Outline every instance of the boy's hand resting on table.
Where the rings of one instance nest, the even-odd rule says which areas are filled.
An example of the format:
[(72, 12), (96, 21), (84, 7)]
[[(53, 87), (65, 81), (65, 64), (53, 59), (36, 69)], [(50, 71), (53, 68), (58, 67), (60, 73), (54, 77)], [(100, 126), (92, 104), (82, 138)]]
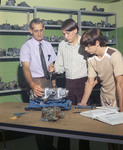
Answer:
[(81, 102), (82, 103), (78, 103), (77, 105), (84, 106), (88, 106), (87, 103)]

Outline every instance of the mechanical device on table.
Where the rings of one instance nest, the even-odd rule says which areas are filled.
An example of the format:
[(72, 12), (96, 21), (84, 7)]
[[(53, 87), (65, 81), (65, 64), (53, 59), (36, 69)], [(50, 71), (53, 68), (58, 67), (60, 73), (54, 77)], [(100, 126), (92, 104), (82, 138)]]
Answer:
[(25, 110), (42, 110), (42, 108), (54, 107), (54, 106), (62, 108), (60, 109), (63, 110), (70, 110), (71, 108), (71, 102), (68, 98), (67, 100), (68, 92), (69, 91), (64, 88), (55, 88), (57, 89), (49, 88), (45, 88), (44, 91), (44, 96), (42, 97), (34, 97), (33, 93), (32, 92), (31, 97), (29, 101), (29, 106), (25, 107)]

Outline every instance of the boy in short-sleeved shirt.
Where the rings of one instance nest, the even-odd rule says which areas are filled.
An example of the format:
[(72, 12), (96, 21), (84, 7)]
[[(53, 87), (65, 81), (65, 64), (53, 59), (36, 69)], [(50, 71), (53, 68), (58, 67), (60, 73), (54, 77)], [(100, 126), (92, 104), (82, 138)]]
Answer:
[[(117, 106), (117, 102), (114, 101), (118, 99), (116, 92), (116, 86), (115, 77), (123, 74), (123, 58), (120, 52), (117, 50), (113, 48), (107, 47), (105, 51), (104, 55), (100, 60), (97, 56), (93, 56), (93, 57), (88, 59), (88, 77), (96, 77), (98, 73), (98, 77), (100, 78), (101, 84), (102, 85), (100, 91), (100, 95), (101, 99), (104, 98), (104, 99), (108, 99), (110, 105), (111, 104), (113, 106)], [(109, 105), (102, 102), (104, 101), (101, 101), (102, 105)]]
[(121, 54), (117, 49), (104, 46), (106, 45), (102, 34), (99, 28), (94, 28), (86, 31), (82, 36), (80, 42), (81, 45), (86, 52), (92, 55), (92, 57), (89, 57), (88, 60), (88, 79), (86, 83), (84, 94), (82, 99), (80, 104), (78, 105), (86, 106), (87, 104), (88, 99), (90, 96), (93, 89), (93, 88), (97, 82), (96, 80), (95, 82), (95, 77), (97, 76), (100, 78), (101, 84), (100, 94), (101, 102), (102, 105), (116, 107), (114, 106), (119, 106), (121, 112), (122, 110), (123, 112), (123, 58)]

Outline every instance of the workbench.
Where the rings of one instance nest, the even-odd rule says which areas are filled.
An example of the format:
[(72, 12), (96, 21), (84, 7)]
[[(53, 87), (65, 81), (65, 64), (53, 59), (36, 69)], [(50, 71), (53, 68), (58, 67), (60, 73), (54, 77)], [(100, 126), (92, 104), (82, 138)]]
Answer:
[[(65, 115), (66, 116), (54, 122), (52, 122), (40, 121), (41, 117), (41, 111), (25, 111), (25, 106), (28, 106), (28, 103), (20, 103), (8, 102), (6, 103), (1, 103), (0, 106), (0, 129), (3, 130), (13, 131), (29, 133), (36, 134), (50, 135), (60, 137), (65, 137), (77, 139), (81, 139), (93, 141), (99, 141), (108, 143), (112, 143), (123, 144), (123, 124), (113, 126), (93, 119), (82, 116), (78, 113), (86, 110), (88, 109), (75, 109), (75, 105), (74, 107), (73, 105), (71, 110), (64, 111)], [(12, 114), (17, 113), (24, 113), (22, 112), (26, 112), (28, 113), (22, 115), (22, 116), (15, 120), (14, 120), (9, 119), (15, 115)]]

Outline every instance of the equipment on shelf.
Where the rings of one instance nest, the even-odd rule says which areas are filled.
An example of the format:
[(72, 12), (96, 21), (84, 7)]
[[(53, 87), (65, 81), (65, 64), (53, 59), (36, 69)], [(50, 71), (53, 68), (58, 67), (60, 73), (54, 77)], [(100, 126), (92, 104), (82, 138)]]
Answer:
[(10, 90), (17, 89), (18, 88), (18, 84), (17, 81), (14, 80), (7, 83), (3, 82), (2, 81), (2, 77), (0, 77), (0, 90)]
[(15, 6), (16, 1), (14, 0), (8, 0), (5, 5), (10, 6)]
[(95, 23), (94, 23), (91, 21), (82, 21), (81, 24), (82, 26), (93, 27), (99, 27), (97, 28), (105, 27), (103, 28), (108, 27), (112, 28), (116, 27), (116, 24), (114, 24), (106, 23), (106, 22), (101, 20), (101, 22)]
[(18, 24), (13, 25), (7, 24), (9, 23), (5, 23), (0, 25), (0, 30), (27, 30), (28, 32), (29, 28), (29, 25), (25, 24), (22, 26), (16, 25)]
[(31, 7), (25, 2), (26, 1), (22, 2), (16, 5), (18, 6), (27, 7)]
[(97, 8), (96, 4), (94, 7), (93, 5), (92, 11), (99, 11), (104, 12), (104, 8)]
[(19, 56), (20, 50), (19, 48), (8, 48), (8, 51), (4, 49), (2, 50), (0, 47), (0, 57), (6, 56), (10, 56), (14, 57)]
[(50, 41), (53, 42), (58, 42), (59, 41), (58, 36), (53, 35), (51, 36), (50, 37)]
[(55, 21), (51, 19), (52, 20), (48, 20), (42, 19), (43, 24), (46, 25), (60, 25), (64, 22), (61, 20), (57, 20)]
[(64, 40), (64, 36), (60, 36), (59, 38), (59, 42), (62, 42), (60, 41)]
[(43, 40), (48, 41), (49, 41), (49, 37), (47, 36), (45, 36), (44, 35)]
[(64, 36), (61, 36), (59, 37), (55, 35), (51, 35), (50, 37), (46, 36), (43, 37), (44, 40), (51, 42), (62, 42), (60, 41), (64, 40)]
[(85, 8), (80, 8), (80, 10), (85, 11), (87, 9)]

